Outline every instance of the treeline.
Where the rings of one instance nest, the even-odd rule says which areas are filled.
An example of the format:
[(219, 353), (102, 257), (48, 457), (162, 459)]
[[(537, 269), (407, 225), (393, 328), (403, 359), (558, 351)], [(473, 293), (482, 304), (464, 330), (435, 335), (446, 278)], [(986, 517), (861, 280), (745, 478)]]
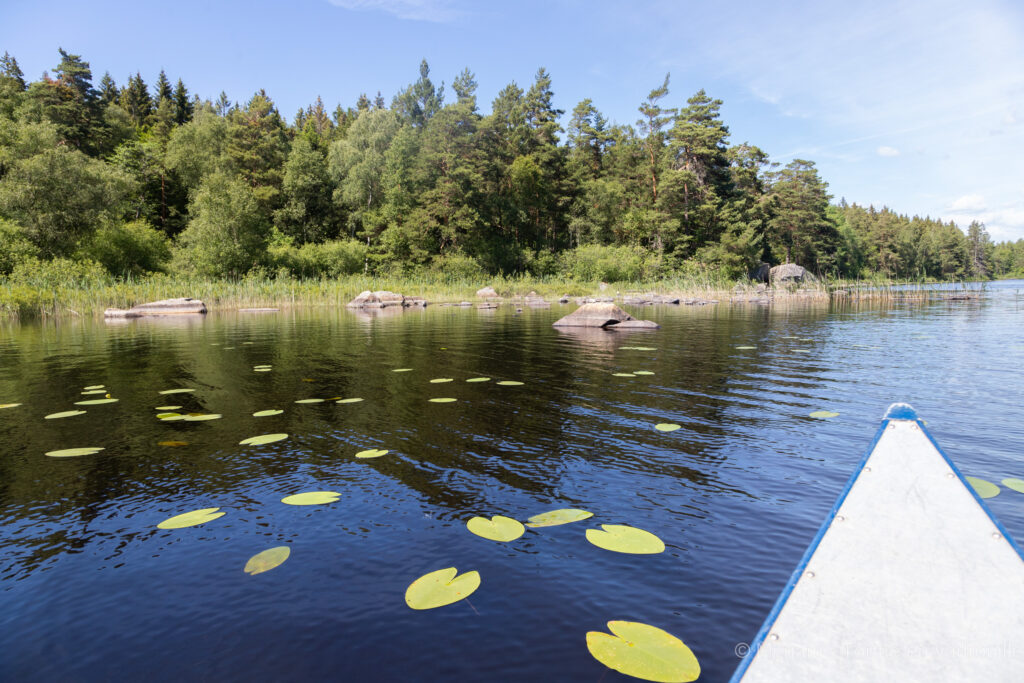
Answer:
[(386, 102), (380, 93), (329, 112), (319, 97), (286, 122), (264, 90), (243, 103), (201, 99), (161, 72), (152, 87), (137, 73), (120, 86), (107, 72), (95, 86), (89, 63), (60, 49), (58, 66), (29, 84), (14, 58), (5, 53), (0, 64), (0, 276), (56, 267), (71, 274), (104, 270), (119, 278), (166, 270), (233, 279), (252, 272), (274, 276), (327, 277), (356, 272), (399, 275), (427, 268), (467, 276), (488, 273), (560, 275), (590, 280), (652, 279), (685, 270), (710, 269), (741, 278), (762, 262), (796, 262), (822, 275), (856, 277), (874, 274), (902, 278), (969, 278), (1024, 271), (1024, 243), (992, 245), (982, 224), (972, 224), (966, 235), (953, 224), (839, 203), (834, 206), (813, 162), (797, 159), (781, 168), (754, 144), (732, 144), (717, 101), (700, 90), (679, 107), (670, 106), (668, 77), (640, 103), (636, 125), (611, 124), (588, 98), (575, 106), (563, 129), (549, 74), (541, 68), (527, 90), (512, 82), (500, 91), (487, 115), (479, 110), (476, 79), (468, 69), (454, 77), (449, 92), (432, 82), (427, 62), (421, 63), (418, 79)]

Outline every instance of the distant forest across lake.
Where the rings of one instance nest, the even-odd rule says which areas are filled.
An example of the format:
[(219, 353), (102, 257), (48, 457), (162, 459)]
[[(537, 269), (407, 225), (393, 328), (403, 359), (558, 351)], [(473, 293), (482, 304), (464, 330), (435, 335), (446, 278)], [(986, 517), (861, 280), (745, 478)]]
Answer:
[(953, 223), (833, 200), (813, 161), (796, 159), (781, 167), (753, 143), (733, 143), (718, 100), (701, 90), (684, 101), (672, 94), (668, 75), (639, 105), (635, 125), (611, 124), (589, 98), (577, 103), (568, 116), (555, 106), (551, 75), (541, 67), (528, 88), (508, 83), (483, 114), (473, 73), (464, 69), (446, 87), (434, 85), (426, 60), (412, 83), (387, 101), (381, 94), (330, 110), (319, 97), (286, 121), (263, 89), (243, 103), (198, 97), (162, 71), (151, 86), (137, 73), (120, 85), (107, 73), (95, 84), (89, 62), (60, 48), (56, 67), (29, 83), (14, 57), (5, 52), (0, 65), (0, 278), (15, 283), (47, 269), (74, 277), (138, 277), (154, 272), (188, 273), (212, 279), (246, 276), (314, 278), (357, 273), (398, 276), (433, 271), (468, 278), (500, 273), (596, 280), (652, 280), (680, 273), (708, 272), (741, 280), (761, 263), (795, 262), (826, 278), (977, 279), (1024, 274), (1024, 240), (993, 244), (983, 224), (974, 222), (964, 231)]

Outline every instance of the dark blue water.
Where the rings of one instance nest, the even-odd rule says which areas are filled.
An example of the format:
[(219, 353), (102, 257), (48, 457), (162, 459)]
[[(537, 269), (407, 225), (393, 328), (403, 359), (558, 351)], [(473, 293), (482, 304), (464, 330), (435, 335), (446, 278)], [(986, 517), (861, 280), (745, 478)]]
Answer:
[[(0, 680), (332, 679), (337, 680), (627, 680), (590, 657), (584, 635), (615, 618), (647, 622), (677, 635), (693, 649), (709, 682), (726, 679), (739, 662), (734, 649), (752, 638), (893, 401), (910, 401), (963, 473), (995, 481), (1024, 475), (1024, 292), (1020, 281), (989, 285), (978, 300), (848, 306), (759, 306), (660, 307), (632, 311), (662, 324), (659, 332), (569, 334), (550, 327), (573, 306), (534, 311), (439, 308), (377, 318), (331, 309), (255, 315), (221, 314), (190, 322), (141, 321), (110, 327), (96, 320), (0, 327), (0, 403), (23, 403), (0, 414)], [(413, 611), (403, 602), (406, 586), (428, 571), (450, 566), (479, 571), (483, 582), (470, 599), (430, 611)], [(464, 523), (474, 515), (525, 518), (561, 506), (593, 511), (587, 521), (532, 531), (507, 544), (469, 534)], [(629, 524), (655, 533), (667, 543), (666, 552), (647, 556), (612, 553), (587, 543), (583, 532), (602, 523)], [(1005, 489), (988, 503), (1018, 541), (1024, 540), (1024, 495)], [(73, 408), (84, 386), (103, 383), (118, 403), (88, 407), (86, 415), (52, 421), (44, 415)], [(249, 556), (284, 543), (292, 549), (287, 563), (255, 577), (241, 571)], [(227, 514), (198, 527), (161, 531), (155, 525), (174, 514), (217, 506)], [(154, 407), (168, 404), (224, 416), (208, 423), (160, 422)], [(325, 489), (341, 493), (339, 502), (312, 508), (283, 505), (286, 494)], [(102, 446), (96, 455), (56, 460), (44, 452), (78, 446)], [(241, 438), (284, 431), (289, 439), (260, 447), (239, 446)], [(294, 404), (299, 398), (364, 397), (356, 404)], [(356, 451), (389, 448), (385, 458), (356, 461)], [(829, 421), (807, 417), (820, 408), (841, 413)], [(192, 387), (196, 393), (161, 396), (160, 389)], [(670, 434), (653, 429), (661, 421), (683, 426)], [(280, 416), (254, 418), (253, 411), (282, 408)], [(652, 376), (614, 377), (631, 370), (650, 370)], [(430, 404), (430, 397), (455, 397), (455, 404)], [(272, 373), (252, 372), (261, 363), (273, 364)]]

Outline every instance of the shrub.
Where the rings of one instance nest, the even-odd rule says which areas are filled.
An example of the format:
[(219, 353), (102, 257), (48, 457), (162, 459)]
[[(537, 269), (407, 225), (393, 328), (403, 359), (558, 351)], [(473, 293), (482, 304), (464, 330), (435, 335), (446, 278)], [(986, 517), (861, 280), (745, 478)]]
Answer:
[(431, 269), (442, 275), (444, 280), (449, 282), (478, 281), (485, 277), (484, 270), (476, 259), (461, 253), (450, 253), (433, 258)]
[(40, 290), (83, 289), (110, 284), (110, 278), (106, 270), (99, 263), (89, 260), (75, 261), (64, 258), (57, 258), (50, 260), (41, 260), (37, 258), (28, 258), (15, 265), (8, 279), (13, 285), (23, 285)]
[(336, 240), (322, 243), (308, 243), (299, 248), (284, 244), (273, 245), (268, 251), (271, 265), (278, 270), (285, 269), (295, 277), (306, 278), (336, 278), (347, 275), (363, 272), (367, 251), (366, 245), (357, 240)]
[(110, 274), (121, 277), (137, 276), (147, 272), (161, 271), (171, 256), (170, 241), (162, 232), (152, 227), (144, 221), (135, 221), (127, 223), (114, 224), (101, 227), (86, 246), (80, 251), (81, 255), (96, 261), (103, 265)]
[(0, 275), (9, 274), (17, 264), (27, 259), (36, 258), (40, 255), (38, 248), (33, 244), (20, 226), (10, 221), (0, 219)]
[(641, 280), (648, 276), (648, 266), (645, 255), (640, 248), (625, 246), (606, 246), (593, 244), (580, 247), (562, 254), (562, 267), (568, 277), (578, 281), (604, 281), (608, 282)]

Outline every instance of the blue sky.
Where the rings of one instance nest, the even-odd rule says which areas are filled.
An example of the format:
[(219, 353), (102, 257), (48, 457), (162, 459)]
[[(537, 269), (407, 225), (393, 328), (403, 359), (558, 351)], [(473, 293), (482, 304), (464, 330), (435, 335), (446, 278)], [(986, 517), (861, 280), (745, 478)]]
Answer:
[(796, 157), (814, 160), (836, 198), (955, 221), (963, 228), (973, 219), (984, 221), (995, 240), (1024, 238), (1024, 2), (993, 0), (800, 1), (796, 0), (675, 1), (523, 0), (516, 2), (452, 0), (300, 0), (284, 1), (76, 2), (4, 3), (0, 10), (0, 49), (15, 55), (30, 80), (57, 64), (57, 47), (82, 55), (92, 65), (96, 82), (106, 70), (120, 83), (137, 70), (151, 84), (161, 68), (203, 97), (215, 98), (223, 88), (232, 100), (244, 100), (264, 87), (287, 117), (320, 95), (328, 106), (353, 104), (361, 92), (390, 96), (416, 78), (419, 60), (427, 58), (434, 82), (449, 82), (466, 65), (477, 75), (481, 108), (486, 112), (495, 93), (512, 80), (527, 87), (541, 65), (551, 73), (557, 106), (568, 111), (586, 96), (613, 122), (634, 123), (639, 102), (671, 71), (669, 106), (681, 106), (699, 88), (724, 101), (722, 113), (735, 141), (756, 143), (782, 164)]

